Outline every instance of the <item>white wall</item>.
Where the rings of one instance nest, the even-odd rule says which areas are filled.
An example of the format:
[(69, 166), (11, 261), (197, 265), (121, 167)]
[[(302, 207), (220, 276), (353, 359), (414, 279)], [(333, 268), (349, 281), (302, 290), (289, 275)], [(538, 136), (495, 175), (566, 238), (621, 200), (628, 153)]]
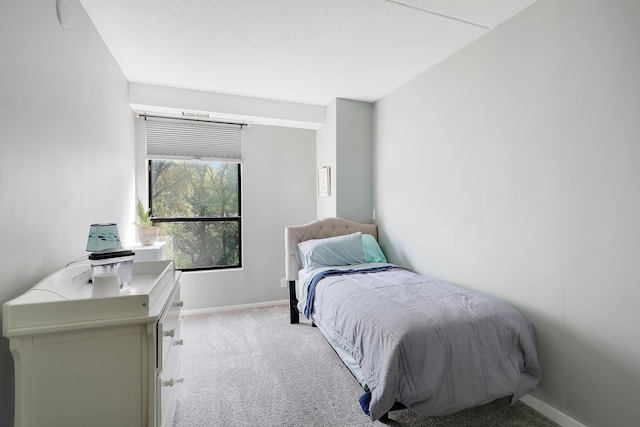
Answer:
[(317, 197), (316, 207), (318, 219), (337, 216), (336, 177), (337, 155), (336, 133), (337, 131), (337, 100), (333, 100), (326, 108), (325, 121), (324, 125), (317, 130), (316, 135), (316, 170), (325, 166), (330, 167), (330, 179), (331, 191), (329, 196)]
[(331, 195), (317, 198), (317, 218), (338, 216), (360, 222), (371, 222), (373, 195), (372, 187), (373, 155), (372, 143), (373, 139), (373, 111), (371, 103), (338, 98), (326, 106), (325, 123), (317, 132), (316, 147), (317, 159), (316, 168), (327, 166), (331, 167)]
[[(0, 304), (22, 293), (59, 267), (84, 255), (89, 226), (93, 222), (116, 222), (124, 236), (130, 231), (134, 183), (133, 136), (133, 116), (127, 101), (127, 81), (78, 1), (65, 1), (70, 25), (65, 31), (58, 23), (54, 0), (41, 1), (0, 1), (0, 213), (0, 232), (3, 248), (0, 260)], [(6, 338), (0, 338), (0, 426), (13, 425), (14, 399), (13, 361)]]
[(372, 189), (373, 151), (373, 108), (371, 103), (344, 99), (337, 99), (337, 120), (336, 143), (337, 147), (336, 194), (337, 216), (363, 223), (371, 223), (372, 215), (373, 193)]
[(640, 5), (637, 1), (542, 0), (375, 104), (375, 205), (383, 248), (391, 260), (423, 272), (502, 297), (522, 310), (537, 327), (543, 381), (533, 396), (590, 427), (637, 426), (640, 377), (639, 301), (640, 205), (640, 64), (638, 53)]
[(316, 216), (315, 163), (315, 131), (268, 126), (252, 125), (243, 131), (242, 153), (243, 157), (242, 173), (243, 257), (243, 268), (239, 270), (196, 272), (183, 273), (181, 284), (185, 310), (282, 300), (288, 298), (288, 289), (281, 287), (280, 279), (284, 276), (284, 229), (287, 225), (304, 223), (314, 220)]

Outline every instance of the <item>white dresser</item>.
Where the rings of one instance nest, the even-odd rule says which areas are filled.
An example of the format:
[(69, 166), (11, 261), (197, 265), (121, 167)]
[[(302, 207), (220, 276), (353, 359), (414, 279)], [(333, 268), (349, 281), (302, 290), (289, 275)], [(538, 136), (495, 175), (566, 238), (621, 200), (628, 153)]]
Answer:
[(182, 304), (180, 297), (179, 272), (175, 271), (173, 261), (135, 262), (131, 288), (128, 294), (105, 298), (91, 298), (90, 269), (89, 264), (75, 265), (52, 274), (24, 294), (3, 304), (3, 333), (9, 340), (15, 368), (15, 426), (66, 427), (104, 426), (109, 427), (172, 427), (181, 377), (180, 367), (180, 311)]

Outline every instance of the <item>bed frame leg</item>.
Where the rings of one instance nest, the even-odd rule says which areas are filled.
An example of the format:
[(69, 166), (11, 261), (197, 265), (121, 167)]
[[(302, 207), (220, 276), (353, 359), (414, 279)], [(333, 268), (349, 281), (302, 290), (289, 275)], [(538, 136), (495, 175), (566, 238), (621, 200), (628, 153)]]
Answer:
[(295, 324), (299, 323), (299, 315), (297, 307), (298, 301), (296, 297), (295, 285), (295, 281), (289, 281), (289, 289), (290, 311), (290, 323)]

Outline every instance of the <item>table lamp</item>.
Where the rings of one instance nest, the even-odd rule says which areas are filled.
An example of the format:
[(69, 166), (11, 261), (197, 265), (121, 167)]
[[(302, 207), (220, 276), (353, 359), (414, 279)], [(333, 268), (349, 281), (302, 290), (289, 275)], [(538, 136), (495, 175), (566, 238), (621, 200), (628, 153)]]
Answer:
[(88, 256), (91, 267), (92, 277), (92, 282), (96, 275), (102, 274), (113, 273), (117, 275), (122, 279), (120, 287), (121, 291), (128, 289), (131, 283), (132, 277), (134, 252), (129, 250), (124, 250), (123, 251), (116, 223), (101, 223), (99, 224), (91, 224), (87, 244), (86, 251), (93, 252)]
[(91, 224), (87, 244), (86, 251), (91, 252), (105, 252), (121, 250), (122, 247), (116, 223), (100, 223), (98, 224)]

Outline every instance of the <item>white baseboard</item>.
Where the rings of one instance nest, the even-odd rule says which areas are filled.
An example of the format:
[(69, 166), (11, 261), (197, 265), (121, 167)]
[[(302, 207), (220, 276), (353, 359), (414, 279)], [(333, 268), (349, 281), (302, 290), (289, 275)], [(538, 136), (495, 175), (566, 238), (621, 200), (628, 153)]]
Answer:
[(201, 315), (206, 314), (236, 310), (251, 308), (263, 307), (267, 307), (279, 305), (288, 305), (290, 300), (277, 300), (275, 301), (263, 302), (257, 303), (245, 304), (229, 306), (215, 307), (199, 309), (185, 310), (181, 310), (181, 316)]
[(563, 427), (588, 427), (568, 416), (560, 411), (545, 403), (530, 395), (526, 395), (520, 400), (525, 404), (540, 413)]

